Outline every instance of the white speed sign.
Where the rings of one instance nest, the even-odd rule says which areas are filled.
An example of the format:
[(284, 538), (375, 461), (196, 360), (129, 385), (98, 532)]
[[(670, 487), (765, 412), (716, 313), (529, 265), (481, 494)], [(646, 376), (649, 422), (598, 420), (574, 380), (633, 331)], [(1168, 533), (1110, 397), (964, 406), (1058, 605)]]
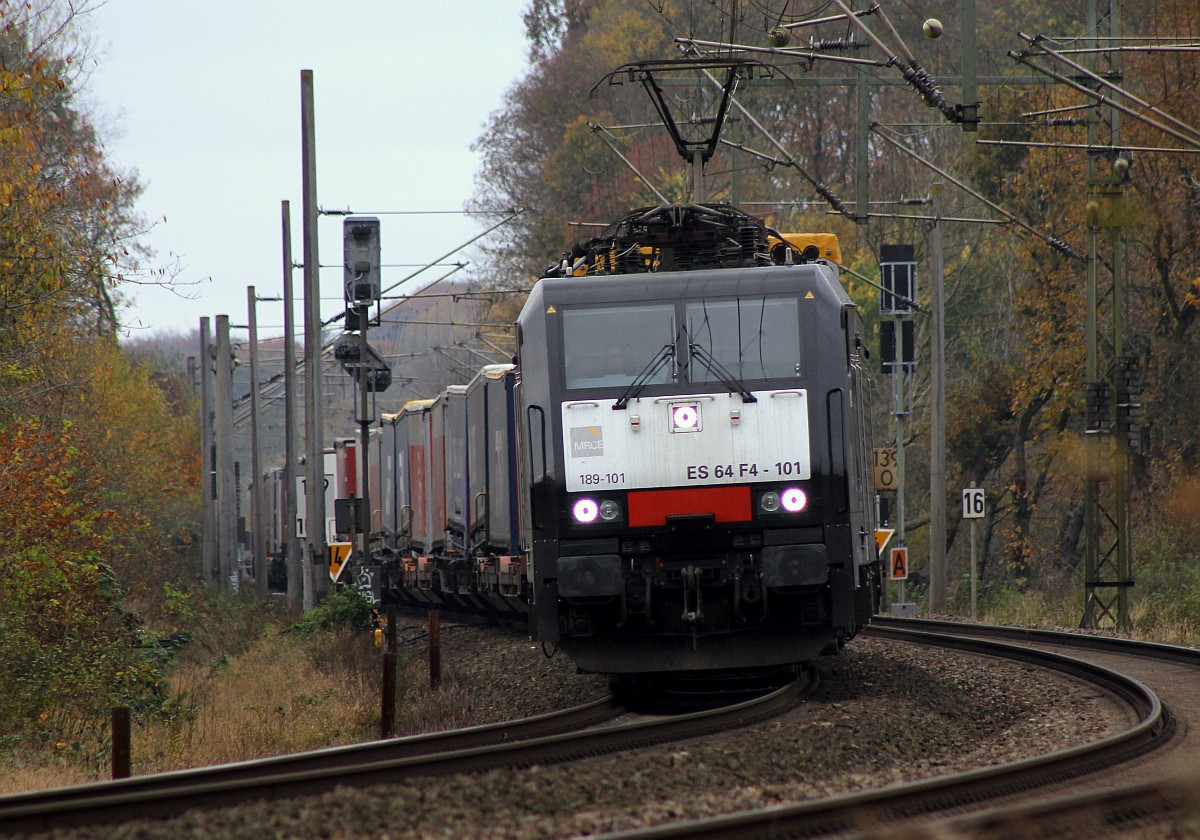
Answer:
[(985, 490), (982, 488), (964, 488), (962, 491), (962, 515), (963, 519), (982, 518), (985, 516)]

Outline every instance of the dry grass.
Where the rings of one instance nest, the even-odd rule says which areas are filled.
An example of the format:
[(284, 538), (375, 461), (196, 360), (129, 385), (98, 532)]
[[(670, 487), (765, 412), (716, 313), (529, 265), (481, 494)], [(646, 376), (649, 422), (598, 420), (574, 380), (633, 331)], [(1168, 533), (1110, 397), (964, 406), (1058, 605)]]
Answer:
[(1164, 618), (1160, 615), (1153, 613), (1144, 602), (1137, 602), (1130, 609), (1130, 617), (1133, 627), (1130, 635), (1137, 638), (1171, 644), (1190, 646), (1200, 645), (1200, 629), (1195, 622), (1189, 619)]
[(97, 780), (97, 775), (92, 767), (69, 756), (51, 755), (31, 755), (23, 753), (18, 756), (6, 756), (4, 761), (0, 763), (0, 794), (29, 790), (36, 790), (84, 783)]
[[(269, 629), (244, 652), (206, 665), (183, 661), (171, 678), (172, 695), (177, 699), (175, 715), (163, 720), (135, 720), (131, 748), (134, 775), (237, 761), (379, 738), (382, 658), (368, 635), (336, 630), (300, 640)], [(428, 691), (424, 659), (416, 649), (401, 652), (397, 682), (397, 734), (409, 734), (450, 728), (468, 723), (474, 690), (447, 667), (439, 692)], [(108, 754), (95, 751), (88, 755), (50, 747), (50, 753), (23, 751), (0, 756), (0, 793), (46, 788), (102, 780), (109, 776)]]
[[(1017, 597), (997, 599), (979, 613), (979, 621), (983, 623), (1025, 627), (1060, 628), (1079, 628), (1084, 610), (1084, 594), (1081, 588), (1060, 592), (1026, 592)], [(1170, 644), (1193, 646), (1200, 644), (1200, 627), (1192, 620), (1179, 618), (1177, 612), (1166, 615), (1156, 609), (1153, 599), (1135, 598), (1128, 609), (1132, 626), (1129, 632), (1120, 634), (1131, 638)]]
[(353, 668), (336, 670), (318, 667), (306, 644), (269, 632), (243, 655), (207, 668), (197, 665), (184, 665), (172, 678), (173, 693), (181, 702), (181, 713), (173, 720), (153, 722), (138, 728), (132, 744), (135, 774), (227, 762), (356, 741), (369, 737), (377, 716), (377, 687), (370, 684), (368, 675)]

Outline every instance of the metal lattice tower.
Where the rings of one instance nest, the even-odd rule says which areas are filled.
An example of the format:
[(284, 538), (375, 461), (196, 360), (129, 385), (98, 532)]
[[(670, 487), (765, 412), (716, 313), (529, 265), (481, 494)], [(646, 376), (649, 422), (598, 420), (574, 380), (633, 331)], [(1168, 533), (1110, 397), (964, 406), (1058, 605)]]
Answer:
[[(1133, 584), (1129, 494), (1131, 455), (1140, 445), (1140, 377), (1138, 359), (1128, 355), (1124, 341), (1125, 299), (1124, 262), (1125, 181), (1128, 173), (1128, 157), (1088, 155), (1087, 252), (1086, 392), (1087, 402), (1085, 437), (1087, 468), (1085, 491), (1085, 604), (1081, 627), (1126, 629), (1130, 626), (1128, 595)], [(1115, 109), (1094, 103), (1089, 113), (1088, 145), (1120, 147), (1120, 113)], [(1088, 31), (1097, 36), (1090, 45), (1109, 44), (1120, 34), (1118, 3), (1109, 0), (1106, 13), (1098, 14), (1096, 0), (1089, 4)], [(1117, 85), (1121, 82), (1120, 52), (1112, 51), (1092, 54), (1089, 70)]]

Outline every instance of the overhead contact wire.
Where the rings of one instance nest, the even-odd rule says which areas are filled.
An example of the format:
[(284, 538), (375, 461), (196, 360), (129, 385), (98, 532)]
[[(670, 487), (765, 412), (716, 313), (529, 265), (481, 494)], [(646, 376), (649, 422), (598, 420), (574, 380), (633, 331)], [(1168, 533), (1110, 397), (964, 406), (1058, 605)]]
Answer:
[(957, 186), (1003, 216), (1011, 222), (1034, 236), (1062, 255), (1077, 260), (1083, 260), (1082, 256), (1062, 240), (1038, 230), (1022, 220), (998, 204), (990, 200), (957, 178), (923, 158), (917, 153), (887, 134), (879, 123), (873, 123), (870, 130), (874, 134)]

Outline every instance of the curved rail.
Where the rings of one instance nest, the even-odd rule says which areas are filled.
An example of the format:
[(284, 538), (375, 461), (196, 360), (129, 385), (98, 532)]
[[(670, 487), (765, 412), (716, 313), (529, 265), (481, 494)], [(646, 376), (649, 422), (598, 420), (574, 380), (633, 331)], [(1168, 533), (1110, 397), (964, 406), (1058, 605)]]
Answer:
[(901, 639), (920, 644), (944, 647), (1022, 661), (1087, 680), (1122, 699), (1134, 711), (1138, 722), (1127, 730), (1087, 744), (1030, 759), (878, 790), (747, 811), (715, 818), (601, 835), (608, 840), (661, 840), (665, 838), (715, 838), (855, 836), (862, 827), (896, 824), (922, 816), (946, 814), (981, 803), (1038, 789), (1046, 785), (1095, 772), (1133, 758), (1161, 745), (1173, 733), (1172, 725), (1155, 694), (1139, 682), (1102, 667), (1048, 652), (981, 639), (964, 638), (977, 627), (951, 624), (936, 633), (911, 628), (916, 622), (897, 620), (873, 624), (863, 631), (865, 635)]
[(30, 830), (20, 826), (40, 812), (70, 811), (82, 803), (97, 802), (109, 797), (125, 797), (139, 802), (190, 788), (224, 787), (297, 773), (332, 772), (368, 765), (502, 744), (510, 744), (594, 726), (616, 718), (626, 711), (611, 694), (571, 708), (515, 720), (444, 731), (328, 748), (306, 752), (53, 789), (17, 793), (0, 796), (0, 833)]
[(888, 616), (874, 616), (869, 627), (877, 629), (917, 629), (961, 635), (968, 635), (1019, 642), (1032, 642), (1112, 653), (1118, 653), (1200, 667), (1200, 649), (1116, 637), (1093, 635), (1077, 632), (1025, 628), (930, 619), (897, 618)]
[[(619, 709), (610, 696), (567, 712), (579, 720), (590, 719), (590, 723), (565, 724), (563, 712), (523, 721), (326, 750), (223, 766), (0, 797), (0, 835), (115, 822), (136, 818), (173, 816), (192, 807), (230, 807), (256, 800), (279, 799), (324, 792), (338, 785), (380, 784), (416, 777), (557, 762), (704, 735), (759, 722), (792, 708), (804, 692), (816, 685), (811, 671), (804, 678), (765, 696), (731, 706), (659, 720), (647, 720), (579, 731), (579, 727), (612, 718)], [(471, 743), (474, 733), (482, 734), (482, 741)]]
[[(1133, 836), (1153, 825), (1176, 825), (1195, 818), (1197, 779), (1194, 775), (1175, 775), (1154, 781), (1018, 804), (952, 818), (938, 823), (938, 827), (947, 837), (1008, 838), (1021, 830), (1014, 827), (1036, 825), (1039, 837), (1092, 837)], [(1186, 836), (1182, 833), (1145, 836)]]

